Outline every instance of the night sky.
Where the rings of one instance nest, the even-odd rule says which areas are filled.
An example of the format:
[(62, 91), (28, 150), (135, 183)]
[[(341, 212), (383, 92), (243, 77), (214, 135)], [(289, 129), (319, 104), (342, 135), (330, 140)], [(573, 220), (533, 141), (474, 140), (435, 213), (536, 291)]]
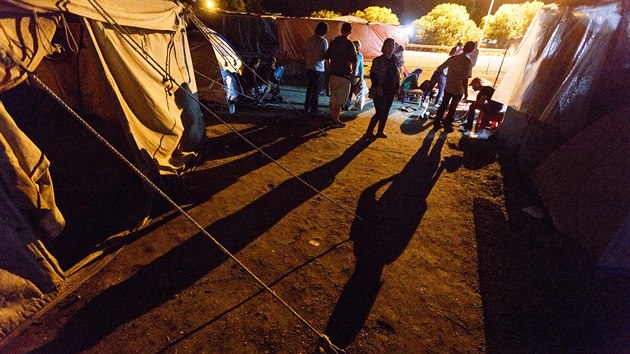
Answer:
[[(352, 12), (363, 9), (369, 6), (381, 6), (390, 8), (399, 18), (402, 24), (406, 24), (426, 14), (438, 4), (446, 2), (458, 3), (464, 5), (473, 10), (471, 16), (477, 22), (487, 13), (491, 0), (453, 0), (449, 1), (439, 0), (356, 0), (263, 0), (262, 2), (266, 11), (271, 12), (277, 12), (287, 16), (308, 16), (311, 12), (322, 9), (333, 10), (342, 14), (346, 15)], [(495, 0), (493, 12), (503, 3), (517, 3), (524, 2), (524, 0)]]

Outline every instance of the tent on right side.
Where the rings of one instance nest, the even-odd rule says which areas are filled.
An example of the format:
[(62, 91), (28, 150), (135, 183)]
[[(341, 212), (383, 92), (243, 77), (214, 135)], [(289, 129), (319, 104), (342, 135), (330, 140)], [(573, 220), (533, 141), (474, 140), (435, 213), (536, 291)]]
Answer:
[(532, 23), (493, 98), (509, 106), (499, 132), (499, 137), (506, 147), (517, 155), (521, 169), (530, 177), (553, 221), (556, 228), (574, 238), (590, 255), (599, 267), (628, 274), (630, 270), (630, 91), (630, 0), (605, 0), (560, 6), (548, 5), (542, 8)]

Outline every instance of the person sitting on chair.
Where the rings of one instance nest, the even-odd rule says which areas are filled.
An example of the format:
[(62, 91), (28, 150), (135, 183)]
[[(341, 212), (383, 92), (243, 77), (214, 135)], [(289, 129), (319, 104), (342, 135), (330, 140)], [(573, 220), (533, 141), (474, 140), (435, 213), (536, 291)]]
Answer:
[(258, 74), (261, 79), (266, 85), (266, 86), (262, 99), (269, 91), (272, 95), (272, 102), (277, 103), (281, 101), (281, 97), (279, 96), (280, 90), (279, 81), (279, 77), (277, 73), (279, 72), (278, 67), (276, 67), (277, 60), (274, 56), (270, 56), (268, 64), (260, 67), (258, 71)]
[(482, 84), (482, 80), (479, 78), (474, 78), (470, 84), (474, 91), (479, 91), (476, 100), (471, 102), (470, 104), (468, 113), (466, 114), (467, 120), (463, 128), (467, 131), (472, 131), (473, 123), (475, 116), (475, 111), (478, 110), (486, 114), (499, 113), (503, 108), (504, 105), (491, 99), (495, 90), (490, 86), (486, 86)]
[(248, 65), (244, 69), (242, 76), (243, 86), (244, 91), (252, 100), (258, 101), (262, 96), (264, 92), (264, 84), (261, 79), (257, 72), (261, 62), (259, 57), (253, 57)]
[(417, 68), (407, 75), (403, 80), (401, 84), (401, 99), (403, 102), (408, 92), (410, 91), (419, 89), (419, 78), (423, 69)]

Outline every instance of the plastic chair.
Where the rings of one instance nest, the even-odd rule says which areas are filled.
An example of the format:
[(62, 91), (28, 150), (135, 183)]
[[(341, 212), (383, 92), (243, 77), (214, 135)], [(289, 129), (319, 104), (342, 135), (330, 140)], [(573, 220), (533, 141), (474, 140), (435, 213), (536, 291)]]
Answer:
[(476, 131), (481, 131), (479, 130), (486, 129), (490, 130), (492, 129), (496, 129), (503, 120), (504, 116), (504, 112), (487, 113), (480, 111), (477, 118)]

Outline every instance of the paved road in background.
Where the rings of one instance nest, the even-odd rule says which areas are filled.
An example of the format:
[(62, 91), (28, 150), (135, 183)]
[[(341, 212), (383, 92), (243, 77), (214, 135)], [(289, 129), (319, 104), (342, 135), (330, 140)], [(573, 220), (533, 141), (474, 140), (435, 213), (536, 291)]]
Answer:
[[(449, 56), (445, 53), (438, 53), (411, 51), (407, 50), (405, 53), (405, 67), (410, 71), (416, 68), (423, 68), (422, 80), (428, 79), (437, 66), (444, 62)], [(499, 70), (503, 56), (491, 55), (480, 55), (476, 65), (473, 69), (473, 77), (480, 77), (493, 83)], [(507, 67), (511, 64), (512, 57), (507, 56), (501, 68), (501, 74), (499, 77), (499, 82)]]

